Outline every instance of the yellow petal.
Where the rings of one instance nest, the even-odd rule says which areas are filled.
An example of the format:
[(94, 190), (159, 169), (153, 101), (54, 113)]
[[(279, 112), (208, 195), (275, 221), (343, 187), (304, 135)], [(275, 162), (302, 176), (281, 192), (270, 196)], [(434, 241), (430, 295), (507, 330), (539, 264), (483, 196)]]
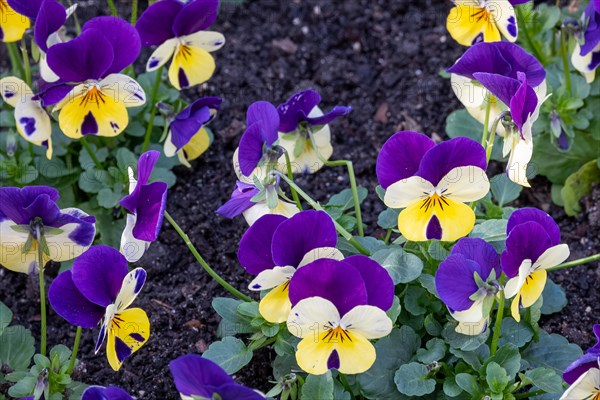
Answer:
[(211, 139), (206, 129), (203, 127), (193, 136), (189, 143), (185, 145), (182, 149), (187, 160), (190, 161), (194, 160), (201, 156), (209, 147), (211, 143)]
[(138, 308), (133, 308), (114, 315), (108, 332), (107, 353), (107, 358), (113, 370), (118, 371), (126, 357), (137, 351), (141, 346), (147, 342), (150, 334), (150, 322), (145, 312)]
[(520, 322), (521, 319), (519, 309), (520, 311), (520, 307), (521, 295), (519, 292), (514, 298), (511, 304), (511, 313), (516, 322)]
[(460, 44), (466, 46), (470, 46), (480, 41), (491, 42), (500, 41), (501, 37), (500, 32), (496, 26), (494, 20), (488, 11), (484, 8), (471, 5), (460, 4), (452, 8), (447, 19), (447, 28), (451, 36)]
[(0, 0), (0, 39), (4, 42), (15, 42), (21, 39), (26, 31), (30, 26), (30, 21), (27, 17), (17, 13), (9, 6), (6, 0)]
[(291, 311), (292, 305), (289, 299), (289, 281), (286, 282), (272, 289), (259, 303), (259, 311), (264, 319), (272, 323), (281, 323), (286, 322)]
[(175, 51), (172, 63), (169, 68), (169, 78), (172, 85), (179, 90), (201, 84), (209, 80), (213, 74), (216, 66), (213, 57), (204, 49), (197, 47), (185, 45), (180, 45)]
[(547, 281), (547, 271), (542, 269), (534, 272), (528, 276), (523, 286), (520, 291), (521, 297), (521, 306), (525, 308), (532, 306), (539, 298), (541, 296)]

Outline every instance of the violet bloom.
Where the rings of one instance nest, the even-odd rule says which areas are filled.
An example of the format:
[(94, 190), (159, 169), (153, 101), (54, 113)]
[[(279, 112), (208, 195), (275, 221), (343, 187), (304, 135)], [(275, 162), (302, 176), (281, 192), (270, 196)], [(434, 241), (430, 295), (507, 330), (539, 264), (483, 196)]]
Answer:
[(103, 245), (92, 247), (75, 261), (71, 270), (61, 273), (52, 283), (48, 293), (49, 302), (55, 311), (72, 325), (84, 328), (95, 328), (104, 317), (95, 349), (96, 354), (107, 337), (106, 355), (110, 365), (115, 371), (119, 370), (125, 359), (140, 348), (148, 340), (150, 333), (150, 322), (145, 312), (139, 308), (129, 308), (141, 290), (146, 280), (146, 272), (140, 267), (129, 272), (127, 260), (116, 249)]
[(600, 324), (594, 324), (593, 331), (596, 337), (597, 341), (596, 345), (591, 348), (582, 356), (567, 367), (563, 374), (563, 378), (567, 383), (571, 385), (583, 374), (587, 371), (593, 368), (598, 368), (600, 364)]
[(292, 308), (287, 323), (290, 333), (302, 339), (297, 347), (296, 360), (303, 370), (314, 375), (321, 375), (332, 369), (336, 369), (345, 374), (358, 374), (366, 371), (372, 366), (376, 359), (375, 347), (368, 340), (386, 337), (392, 330), (392, 321), (385, 313), (393, 305), (394, 289), (393, 282), (387, 271), (378, 263), (363, 255), (354, 255), (342, 261), (327, 259), (319, 259), (299, 269), (290, 282), (289, 292)]
[(118, 387), (112, 386), (107, 387), (95, 386), (90, 386), (83, 392), (81, 400), (134, 400), (127, 392)]
[(513, 212), (508, 221), (507, 232), (506, 248), (501, 257), (502, 270), (509, 279), (505, 286), (505, 297), (509, 299), (514, 297), (511, 307), (512, 316), (518, 323), (520, 320), (520, 308), (526, 308), (532, 306), (542, 294), (547, 280), (547, 269), (558, 265), (565, 261), (569, 255), (568, 245), (560, 243), (560, 230), (557, 224), (546, 212), (533, 208), (524, 208)]
[(175, 385), (182, 398), (185, 399), (199, 398), (228, 400), (256, 400), (265, 399), (265, 397), (257, 392), (247, 387), (238, 384), (218, 365), (212, 361), (199, 355), (189, 354), (180, 357), (170, 362), (169, 367), (173, 376)]
[(129, 262), (135, 262), (139, 260), (152, 242), (156, 241), (161, 230), (166, 205), (168, 185), (163, 182), (148, 183), (153, 169), (160, 155), (158, 151), (151, 150), (141, 155), (138, 162), (137, 173), (137, 181), (134, 177), (133, 170), (128, 168), (129, 182), (129, 194), (119, 202), (124, 208), (130, 212), (127, 216), (127, 222), (121, 238), (121, 251)]
[[(9, 187), (0, 187), (0, 264), (11, 270), (28, 274), (45, 265), (50, 260), (61, 262), (71, 260), (86, 251), (91, 245), (95, 236), (95, 218), (76, 208), (60, 209), (57, 204), (59, 193), (56, 189), (45, 186), (32, 186), (23, 188)], [(38, 249), (41, 245), (43, 256), (43, 265), (39, 265)]]
[(279, 215), (265, 215), (247, 230), (240, 242), (238, 256), (240, 263), (248, 272), (256, 277), (249, 285), (249, 289), (255, 291), (269, 290), (259, 303), (259, 311), (266, 320), (273, 323), (286, 322), (291, 309), (291, 305), (288, 292), (290, 280), (298, 269), (320, 258), (326, 258), (340, 260), (344, 258), (341, 252), (335, 248), (337, 241), (337, 233), (331, 217), (323, 211), (303, 211), (288, 219)]
[[(321, 97), (318, 92), (310, 89), (295, 94), (286, 102), (277, 107), (280, 118), (279, 135), (279, 143), (287, 152), (295, 172), (314, 173), (324, 165), (322, 160), (328, 160), (334, 151), (331, 142), (331, 132), (328, 124), (339, 117), (347, 115), (352, 111), (352, 107), (336, 106), (326, 115), (318, 106), (321, 101)], [(312, 132), (315, 147), (311, 141), (308, 129)]]
[(482, 239), (464, 238), (459, 240), (453, 248), (449, 257), (440, 264), (435, 276), (436, 289), (440, 298), (448, 307), (453, 318), (459, 322), (456, 331), (466, 335), (478, 335), (487, 328), (490, 313), (498, 288), (496, 280), (501, 275), (500, 260), (499, 256), (493, 247)]
[(505, 41), (495, 43), (482, 43), (472, 47), (447, 71), (451, 73), (453, 90), (470, 114), (481, 123), (485, 123), (487, 103), (491, 102), (489, 128), (505, 107), (509, 108), (513, 121), (518, 128), (518, 132), (506, 132), (504, 128), (499, 128), (498, 133), (504, 137), (504, 156), (511, 155), (506, 169), (509, 178), (520, 185), (529, 187), (526, 175), (527, 166), (532, 156), (533, 148), (532, 127), (539, 115), (540, 108), (546, 98), (545, 70), (538, 60), (517, 45)]
[(190, 168), (189, 161), (196, 159), (207, 150), (211, 143), (211, 137), (204, 127), (215, 117), (221, 105), (222, 99), (217, 97), (205, 97), (196, 100), (181, 111), (170, 124), (168, 134), (164, 146), (164, 152), (167, 157), (172, 157), (177, 154), (180, 162)]
[(163, 0), (153, 3), (140, 17), (136, 25), (144, 46), (158, 46), (147, 62), (146, 68), (149, 72), (157, 69), (173, 58), (168, 73), (171, 84), (179, 90), (201, 84), (210, 79), (215, 69), (215, 61), (210, 53), (219, 49), (226, 43), (223, 35), (217, 32), (205, 31), (216, 20), (218, 7), (218, 0), (192, 0), (185, 2), (177, 0)]
[(600, 0), (591, 0), (586, 8), (582, 16), (582, 21), (585, 28), (585, 32), (583, 38), (583, 43), (578, 43), (575, 48), (571, 60), (573, 65), (586, 79), (588, 83), (593, 82), (597, 68), (600, 64)]

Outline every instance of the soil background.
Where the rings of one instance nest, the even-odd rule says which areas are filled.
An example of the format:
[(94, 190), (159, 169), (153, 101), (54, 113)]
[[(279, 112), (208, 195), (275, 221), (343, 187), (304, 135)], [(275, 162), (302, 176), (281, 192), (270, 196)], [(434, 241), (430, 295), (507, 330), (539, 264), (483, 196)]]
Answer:
[[(443, 138), (446, 115), (460, 107), (447, 80), (438, 75), (440, 70), (453, 64), (464, 50), (447, 35), (445, 22), (451, 2), (441, 0), (364, 0), (342, 1), (306, 0), (258, 0), (241, 4), (223, 3), (217, 23), (211, 28), (226, 35), (227, 44), (215, 54), (217, 70), (213, 78), (189, 96), (212, 95), (224, 97), (222, 110), (213, 124), (215, 143), (190, 169), (177, 168), (178, 184), (169, 192), (168, 211), (187, 233), (209, 263), (230, 282), (244, 291), (250, 278), (236, 261), (237, 244), (247, 226), (242, 217), (228, 221), (213, 212), (228, 199), (235, 183), (231, 159), (245, 125), (245, 110), (253, 101), (266, 100), (278, 105), (300, 89), (313, 88), (321, 92), (325, 109), (338, 105), (351, 105), (355, 111), (331, 125), (335, 159), (349, 159), (354, 161), (359, 184), (369, 189), (369, 195), (362, 208), (368, 234), (383, 237), (385, 233), (377, 227), (376, 220), (383, 207), (376, 195), (375, 161), (381, 146), (395, 132), (401, 130), (421, 131), (437, 139)], [(170, 360), (189, 352), (202, 353), (215, 339), (219, 318), (210, 305), (214, 297), (227, 295), (198, 265), (176, 232), (166, 222), (158, 242), (154, 243), (139, 264), (148, 271), (148, 280), (135, 305), (147, 311), (151, 321), (152, 332), (149, 342), (115, 374), (108, 365), (103, 351), (94, 356), (93, 347), (97, 330), (84, 331), (76, 378), (90, 384), (119, 385), (139, 399), (158, 400), (179, 399), (167, 366)], [(551, 274), (552, 278), (566, 289), (569, 304), (561, 313), (542, 319), (543, 329), (563, 335), (584, 348), (593, 345), (592, 324), (600, 322), (600, 268), (595, 264)], [(538, 177), (513, 205), (539, 207), (550, 213), (560, 224), (564, 241), (570, 245), (572, 259), (600, 252), (600, 189), (584, 200), (584, 213), (578, 218), (567, 218), (562, 210), (551, 203), (549, 182)], [(25, 325), (39, 336), (39, 305), (36, 279), (0, 269), (0, 298), (14, 311), (16, 323)], [(299, 183), (320, 202), (349, 186), (344, 169), (326, 169), (316, 174), (300, 178)], [(252, 362), (236, 376), (241, 382), (265, 391), (270, 387), (272, 353), (265, 349), (256, 353)], [(49, 309), (49, 346), (61, 343), (72, 346), (75, 330)], [(80, 1), (78, 13), (82, 21), (107, 12), (103, 1)], [(119, 2), (123, 18), (128, 16), (128, 2)], [(56, 273), (55, 266), (49, 269), (48, 285)]]

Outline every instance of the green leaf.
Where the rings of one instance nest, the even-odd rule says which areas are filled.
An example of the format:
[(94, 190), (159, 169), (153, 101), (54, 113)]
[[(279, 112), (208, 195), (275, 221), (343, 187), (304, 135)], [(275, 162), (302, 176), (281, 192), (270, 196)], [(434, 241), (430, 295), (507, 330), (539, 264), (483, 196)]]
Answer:
[(462, 389), (471, 395), (472, 395), (472, 398), (478, 398), (477, 395), (481, 393), (481, 389), (479, 385), (476, 377), (470, 374), (466, 373), (458, 373), (455, 378), (456, 384)]
[(376, 261), (386, 269), (390, 275), (395, 285), (402, 283), (407, 283), (415, 280), (421, 275), (423, 268), (423, 262), (416, 256), (405, 251), (398, 247), (393, 247), (391, 248), (381, 249), (374, 253), (371, 258)]
[(386, 229), (392, 229), (397, 227), (398, 223), (398, 218), (400, 210), (388, 208), (379, 214), (377, 223), (381, 228)]
[(566, 306), (568, 302), (564, 291), (561, 286), (558, 285), (548, 278), (546, 285), (542, 293), (543, 303), (542, 302), (541, 313), (547, 315), (559, 312)]
[(119, 169), (122, 173), (127, 174), (129, 167), (135, 172), (137, 172), (137, 165), (138, 159), (134, 153), (126, 148), (122, 147), (117, 150), (116, 155), (117, 165)]
[(4, 331), (8, 326), (12, 320), (13, 316), (13, 314), (11, 310), (2, 302), (0, 302), (0, 337)]
[(524, 321), (517, 323), (511, 316), (503, 319), (499, 341), (499, 346), (502, 346), (510, 342), (520, 348), (530, 342), (533, 337), (534, 333), (528, 324)]
[(41, 175), (47, 178), (55, 179), (75, 174), (81, 173), (81, 170), (78, 168), (67, 168), (63, 161), (61, 159), (57, 158), (50, 160), (44, 157), (39, 158), (39, 166), (38, 168)]
[(498, 203), (501, 207), (510, 202), (516, 200), (519, 196), (521, 192), (523, 187), (511, 181), (505, 173), (503, 173), (493, 177), (490, 181), (491, 189), (493, 196)]
[(35, 376), (28, 375), (20, 380), (13, 386), (8, 390), (8, 395), (15, 398), (19, 398), (26, 397), (32, 394), (37, 382), (37, 380)]
[(540, 367), (549, 368), (554, 370), (561, 375), (564, 369), (583, 354), (581, 349), (576, 345), (568, 342), (567, 339), (557, 334), (549, 334), (543, 331), (539, 331), (539, 341), (531, 343), (521, 354), (525, 362), (531, 367), (536, 368)]
[(535, 386), (543, 390), (548, 393), (563, 393), (562, 381), (562, 377), (557, 374), (555, 370), (547, 368), (536, 368), (526, 372), (525, 375), (532, 383)]
[(425, 317), (424, 322), (424, 326), (428, 334), (432, 336), (440, 336), (443, 328), (441, 324), (437, 321), (435, 315), (433, 314), (429, 314)]
[(98, 192), (97, 197), (98, 204), (102, 207), (108, 209), (112, 209), (117, 206), (117, 205), (122, 198), (124, 193), (119, 192), (115, 192), (109, 188), (105, 187)]
[(218, 334), (221, 337), (230, 336), (235, 334), (248, 333), (252, 333), (254, 330), (250, 324), (251, 318), (242, 315), (238, 313), (238, 308), (243, 301), (230, 298), (218, 297), (213, 299), (212, 305), (215, 310), (223, 319), (219, 325)]
[(427, 366), (416, 362), (412, 362), (401, 366), (396, 373), (394, 380), (399, 391), (404, 394), (410, 396), (421, 396), (432, 393), (435, 389), (436, 384), (435, 380), (428, 377), (429, 372)]
[[(445, 131), (450, 138), (461, 137), (461, 136), (468, 137), (480, 143), (482, 139), (483, 124), (479, 122), (469, 115), (466, 109), (461, 109), (451, 113), (447, 118)], [(503, 160), (502, 153), (502, 145), (500, 137), (496, 136), (494, 144), (491, 159), (499, 161)]]
[(511, 379), (519, 372), (521, 364), (521, 355), (517, 346), (511, 343), (507, 343), (499, 348), (495, 354), (491, 357), (488, 360), (485, 364), (486, 369), (490, 363), (494, 362), (500, 365), (507, 373)]
[(253, 354), (240, 339), (232, 337), (226, 337), (219, 341), (215, 342), (210, 345), (208, 349), (204, 352), (203, 357), (207, 358), (213, 361), (223, 368), (230, 375), (235, 373), (244, 367), (251, 361)]
[[(94, 162), (87, 151), (82, 147), (79, 156), (79, 163), (81, 167), (84, 171), (95, 168), (96, 167)], [(90, 148), (100, 163), (103, 163), (107, 158), (109, 153), (107, 148), (103, 147), (98, 149), (94, 143), (89, 143)]]
[(486, 380), (489, 387), (493, 393), (502, 393), (508, 384), (509, 382), (509, 377), (505, 369), (495, 362), (492, 362), (487, 365), (486, 372)]
[(452, 398), (457, 396), (461, 394), (463, 391), (458, 384), (457, 384), (454, 376), (449, 376), (444, 380), (443, 387), (444, 394), (448, 395), (447, 396)]
[(450, 253), (439, 241), (435, 240), (433, 240), (430, 244), (428, 249), (428, 253), (434, 260), (438, 261), (442, 261), (446, 259), (449, 255)]
[(446, 354), (447, 348), (446, 344), (442, 339), (438, 338), (434, 338), (429, 340), (426, 344), (426, 349), (418, 349), (417, 354), (417, 359), (421, 362), (425, 364), (430, 364), (436, 361), (443, 359)]
[(582, 197), (591, 193), (593, 184), (594, 183), (600, 182), (600, 170), (595, 159), (582, 166), (579, 170), (568, 177), (565, 182), (564, 186), (561, 191), (561, 196), (564, 203), (565, 212), (570, 216), (577, 216), (582, 210), (579, 202)]
[(389, 310), (386, 313), (392, 322), (394, 323), (397, 319), (401, 312), (401, 307), (399, 298), (396, 296), (394, 296), (393, 303)]
[(444, 327), (442, 333), (442, 337), (445, 338), (448, 343), (451, 347), (465, 351), (471, 351), (476, 350), (483, 344), (484, 344), (489, 336), (490, 331), (489, 329), (478, 335), (464, 335), (455, 331), (456, 323), (454, 322), (449, 322)]
[[(332, 196), (327, 204), (329, 206), (334, 206), (341, 207), (345, 211), (350, 209), (354, 207), (354, 198), (351, 189), (345, 189), (339, 193)], [(368, 194), (368, 190), (363, 187), (358, 187), (357, 190), (359, 202), (362, 203), (366, 198)]]
[(302, 398), (309, 399), (334, 400), (334, 381), (330, 370), (326, 373), (321, 375), (308, 375), (301, 391)]
[(416, 316), (425, 314), (427, 311), (427, 307), (431, 302), (430, 296), (426, 290), (421, 287), (417, 286), (408, 286), (404, 299), (405, 309), (411, 313), (411, 314)]
[(469, 236), (472, 238), (480, 238), (491, 244), (498, 252), (502, 252), (505, 248), (506, 232), (507, 220), (503, 219), (491, 219), (476, 225), (475, 226)]
[(34, 339), (30, 331), (21, 326), (11, 326), (6, 328), (0, 337), (0, 364), (6, 364), (13, 370), (19, 371), (29, 368), (33, 356), (35, 352)]
[(114, 182), (113, 178), (109, 175), (107, 171), (102, 170), (98, 170), (94, 168), (89, 168), (82, 173), (79, 178), (79, 182), (78, 182), (80, 189), (87, 193), (98, 193), (102, 189), (106, 187), (111, 187)]
[(120, 248), (120, 243), (121, 235), (125, 226), (125, 220), (121, 219), (115, 220), (110, 211), (104, 211), (104, 209), (98, 209), (105, 212), (94, 212), (90, 214), (96, 216), (96, 226), (103, 244), (116, 248)]
[(465, 351), (458, 349), (450, 348), (450, 352), (457, 357), (463, 360), (475, 370), (480, 370), (489, 357), (490, 353), (489, 347), (485, 343), (475, 350), (471, 351)]

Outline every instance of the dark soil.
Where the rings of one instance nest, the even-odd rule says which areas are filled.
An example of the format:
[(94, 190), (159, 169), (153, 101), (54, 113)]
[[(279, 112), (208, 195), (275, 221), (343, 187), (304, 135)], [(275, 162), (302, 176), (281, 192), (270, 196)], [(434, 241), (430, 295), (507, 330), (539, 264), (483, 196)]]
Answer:
[[(187, 233), (209, 263), (235, 286), (244, 290), (250, 278), (236, 262), (237, 243), (247, 227), (242, 217), (232, 221), (217, 216), (214, 211), (229, 198), (235, 182), (231, 158), (245, 124), (245, 110), (253, 101), (266, 100), (278, 104), (299, 89), (314, 88), (321, 93), (327, 108), (337, 104), (353, 106), (354, 112), (349, 117), (333, 123), (334, 157), (353, 160), (360, 185), (369, 188), (370, 194), (363, 207), (368, 234), (382, 237), (385, 233), (376, 227), (376, 219), (383, 206), (375, 194), (375, 163), (378, 152), (385, 140), (396, 131), (407, 129), (424, 132), (436, 138), (443, 137), (445, 117), (459, 106), (447, 80), (437, 75), (441, 69), (452, 64), (464, 51), (446, 34), (445, 21), (450, 3), (442, 0), (422, 1), (359, 0), (339, 2), (319, 0), (261, 0), (237, 6), (224, 3), (218, 22), (213, 29), (224, 33), (229, 43), (216, 54), (218, 69), (213, 79), (198, 90), (200, 95), (216, 95), (225, 98), (223, 109), (212, 127), (216, 135), (215, 144), (191, 169), (177, 169), (178, 183), (170, 192), (168, 211)], [(148, 272), (148, 282), (135, 305), (148, 311), (153, 332), (148, 343), (125, 363), (120, 372), (114, 373), (108, 365), (103, 352), (92, 354), (96, 330), (84, 332), (78, 378), (90, 384), (118, 384), (138, 398), (162, 400), (178, 399), (168, 368), (169, 361), (183, 354), (204, 351), (215, 339), (219, 318), (210, 306), (214, 297), (227, 295), (198, 265), (175, 231), (165, 223), (161, 236), (140, 263)], [(542, 326), (547, 330), (560, 333), (585, 348), (592, 344), (591, 324), (600, 322), (600, 271), (596, 263), (551, 275), (566, 289), (569, 304), (562, 313), (544, 318)], [(518, 205), (536, 206), (549, 212), (560, 222), (564, 241), (570, 245), (573, 259), (600, 251), (600, 189), (584, 202), (586, 211), (579, 219), (567, 218), (561, 209), (551, 204), (549, 184), (543, 179), (535, 179), (533, 190), (526, 190)], [(35, 279), (0, 269), (1, 298), (15, 313), (16, 322), (30, 327), (37, 336), (39, 329), (39, 314)], [(320, 202), (349, 185), (342, 169), (329, 169), (298, 180)], [(265, 349), (237, 376), (246, 384), (266, 391), (269, 387), (271, 354)], [(62, 343), (72, 345), (75, 330), (50, 310), (48, 335), (51, 345)], [(97, 5), (79, 5), (83, 13), (97, 14)]]

